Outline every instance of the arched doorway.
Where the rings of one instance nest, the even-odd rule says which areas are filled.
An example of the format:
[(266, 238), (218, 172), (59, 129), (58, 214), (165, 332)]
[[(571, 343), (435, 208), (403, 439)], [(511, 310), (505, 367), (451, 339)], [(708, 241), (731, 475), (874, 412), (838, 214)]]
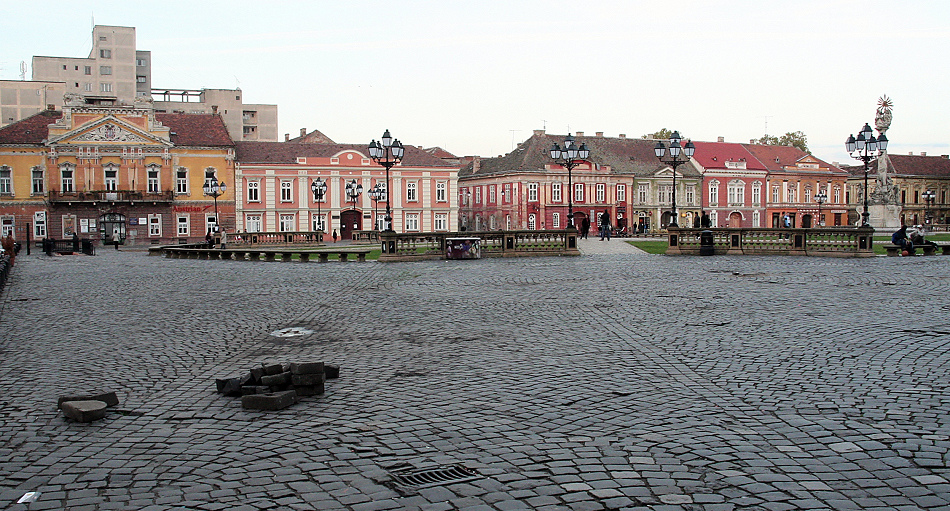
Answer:
[[(583, 230), (584, 220), (588, 218), (587, 213), (579, 212), (575, 212), (573, 219), (575, 228), (584, 236)], [(589, 234), (590, 225), (588, 231)]]
[(355, 210), (342, 211), (340, 217), (340, 222), (341, 226), (340, 231), (340, 240), (352, 240), (352, 235), (353, 231), (361, 229), (361, 218), (362, 216), (360, 212)]
[(801, 220), (801, 224), (802, 228), (811, 228), (812, 226), (812, 215), (808, 214), (802, 216)]
[(738, 228), (742, 227), (742, 217), (741, 213), (737, 212), (732, 212), (729, 217), (729, 228)]
[(107, 213), (100, 216), (98, 220), (99, 224), (99, 228), (100, 238), (103, 243), (112, 243), (113, 233), (118, 232), (121, 238), (121, 243), (124, 243), (126, 239), (126, 216), (119, 213)]

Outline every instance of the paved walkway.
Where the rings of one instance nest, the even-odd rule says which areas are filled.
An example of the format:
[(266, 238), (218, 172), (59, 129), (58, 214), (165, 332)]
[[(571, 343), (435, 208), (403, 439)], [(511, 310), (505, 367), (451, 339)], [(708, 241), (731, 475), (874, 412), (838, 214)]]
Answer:
[[(21, 256), (0, 300), (0, 509), (27, 510), (15, 501), (28, 491), (42, 492), (29, 509), (108, 510), (470, 510), (784, 510), (789, 509), (950, 510), (950, 300), (947, 257), (847, 259), (782, 257), (673, 257), (627, 252), (622, 241), (582, 241), (584, 256), (405, 263), (283, 263), (177, 260), (103, 249), (97, 256)], [(317, 360), (341, 365), (341, 379), (328, 381), (325, 393), (278, 412), (243, 411), (238, 400), (214, 394), (214, 378), (236, 374), (259, 363)], [(93, 425), (68, 422), (55, 410), (57, 396), (99, 389), (118, 391), (122, 404)], [(412, 488), (395, 484), (399, 469), (460, 465), (478, 473), (473, 480)], [(284, 327), (313, 331), (293, 338), (273, 335)]]

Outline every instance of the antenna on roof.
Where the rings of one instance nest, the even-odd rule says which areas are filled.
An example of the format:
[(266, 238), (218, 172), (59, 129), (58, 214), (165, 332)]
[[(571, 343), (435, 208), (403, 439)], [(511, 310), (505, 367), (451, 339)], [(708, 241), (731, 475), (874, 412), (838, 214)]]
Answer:
[(508, 130), (511, 132), (512, 136), (512, 146), (511, 144), (512, 151), (515, 147), (515, 140), (514, 136), (515, 132), (520, 132), (523, 130)]
[(27, 72), (27, 66), (25, 62), (26, 61), (21, 61), (20, 64), (20, 80), (23, 81), (25, 80), (26, 70)]
[(767, 116), (763, 116), (765, 120), (765, 128), (764, 135), (767, 135), (768, 133), (768, 119), (774, 116), (769, 115)]

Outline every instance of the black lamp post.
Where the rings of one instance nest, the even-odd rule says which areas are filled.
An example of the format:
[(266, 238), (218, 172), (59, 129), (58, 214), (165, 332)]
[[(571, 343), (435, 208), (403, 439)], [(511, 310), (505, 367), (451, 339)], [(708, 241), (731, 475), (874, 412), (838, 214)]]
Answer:
[(823, 226), (822, 222), (821, 209), (822, 205), (826, 202), (828, 198), (827, 194), (823, 191), (819, 191), (814, 197), (814, 199), (818, 205), (818, 211), (817, 226)]
[(356, 209), (356, 202), (359, 196), (362, 194), (363, 190), (362, 184), (358, 184), (354, 178), (351, 182), (347, 183), (345, 189), (349, 201), (353, 202), (353, 208)]
[(389, 175), (390, 169), (401, 161), (404, 155), (404, 146), (397, 140), (393, 140), (388, 128), (379, 142), (372, 140), (368, 147), (369, 154), (376, 163), (385, 167), (386, 171), (386, 184), (384, 192), (386, 199), (385, 231), (393, 232), (392, 225), (390, 190), (390, 180)]
[(327, 187), (327, 183), (318, 177), (311, 183), (311, 189), (314, 197), (314, 201), (317, 203), (318, 209), (318, 230), (324, 231), (322, 214), (321, 209), (321, 203), (323, 202)]
[(672, 207), (672, 219), (669, 226), (674, 227), (678, 227), (678, 217), (676, 205), (676, 173), (679, 166), (689, 161), (695, 151), (695, 147), (691, 141), (688, 141), (684, 147), (680, 145), (681, 139), (678, 131), (674, 131), (669, 140), (669, 146), (668, 150), (662, 141), (658, 141), (655, 147), (655, 155), (661, 162), (669, 164), (673, 170)]
[(219, 182), (215, 176), (212, 176), (209, 181), (208, 180), (203, 188), (204, 195), (211, 196), (214, 198), (215, 221), (215, 232), (219, 232), (220, 228), (217, 205), (217, 198), (225, 193), (227, 188), (225, 182)]
[(932, 205), (935, 199), (935, 192), (931, 190), (926, 190), (928, 191), (923, 192), (922, 197), (924, 198), (927, 205), (927, 209), (925, 212), (925, 224), (929, 224), (932, 223)]
[(384, 193), (381, 184), (377, 183), (368, 193), (369, 197), (374, 201), (373, 224), (373, 230), (379, 230), (377, 211), (378, 203), (382, 198)]
[(556, 142), (550, 150), (550, 157), (557, 163), (567, 168), (568, 172), (568, 195), (569, 201), (567, 230), (576, 230), (573, 220), (573, 196), (572, 169), (589, 159), (590, 153), (585, 144), (581, 144), (579, 148), (575, 144), (575, 138), (569, 134), (565, 139), (563, 149)]
[(863, 202), (864, 210), (862, 216), (862, 223), (861, 227), (869, 227), (868, 194), (868, 182), (869, 164), (871, 160), (875, 155), (872, 153), (878, 152), (877, 156), (881, 155), (885, 152), (888, 142), (888, 140), (882, 132), (878, 138), (874, 137), (870, 126), (866, 123), (859, 133), (857, 138), (850, 134), (846, 142), (846, 148), (853, 158), (858, 159), (863, 161), (864, 169), (864, 195)]

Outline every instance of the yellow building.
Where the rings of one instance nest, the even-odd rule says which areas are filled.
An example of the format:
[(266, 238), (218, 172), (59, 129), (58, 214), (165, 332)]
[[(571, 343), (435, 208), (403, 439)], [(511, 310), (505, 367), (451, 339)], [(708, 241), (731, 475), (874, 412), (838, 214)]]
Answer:
[(234, 227), (234, 194), (229, 190), (217, 197), (205, 195), (204, 187), (213, 180), (233, 185), (234, 167), (233, 143), (220, 116), (209, 114), (156, 114), (150, 98), (137, 98), (132, 105), (100, 106), (87, 104), (79, 95), (67, 95), (63, 111), (47, 110), (0, 129), (0, 224), (3, 236), (11, 232), (17, 240), (62, 239), (74, 236), (110, 241), (117, 231), (125, 244), (159, 244), (202, 240), (208, 230), (218, 225), (226, 230)]

